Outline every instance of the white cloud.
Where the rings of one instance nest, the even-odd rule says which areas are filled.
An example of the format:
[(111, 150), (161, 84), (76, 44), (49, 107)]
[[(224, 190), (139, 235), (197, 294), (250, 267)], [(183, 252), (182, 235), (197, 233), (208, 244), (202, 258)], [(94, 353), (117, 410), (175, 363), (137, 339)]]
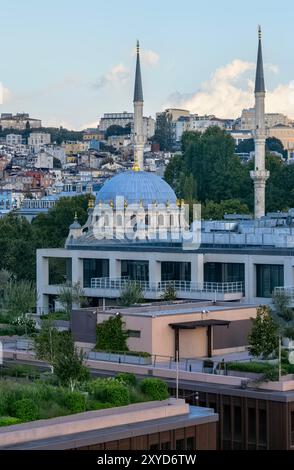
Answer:
[(147, 66), (154, 66), (158, 64), (160, 58), (159, 54), (152, 50), (143, 50), (140, 52), (140, 56), (143, 64)]
[[(199, 90), (191, 94), (185, 94), (175, 93), (169, 97), (163, 108), (175, 106), (190, 110), (191, 112), (199, 114), (213, 114), (221, 118), (235, 118), (240, 116), (242, 109), (250, 107), (254, 105), (254, 94), (253, 96), (254, 84), (253, 80), (255, 64), (250, 62), (246, 62), (239, 59), (236, 59), (231, 62), (215, 70), (210, 79), (201, 84)], [(290, 117), (294, 118), (294, 80), (286, 84), (280, 84), (272, 90), (267, 92), (266, 99), (266, 108), (267, 112), (282, 112)], [(265, 69), (273, 73), (278, 73), (278, 67), (272, 64), (266, 64)], [(249, 71), (252, 79), (247, 78)]]
[(110, 84), (115, 84), (125, 82), (129, 77), (130, 73), (128, 69), (121, 63), (116, 65), (109, 71), (109, 72), (99, 78), (94, 85), (95, 88), (102, 88)]
[(10, 100), (11, 94), (11, 93), (7, 88), (6, 89), (0, 81), (0, 104), (3, 104)]
[[(140, 57), (141, 63), (145, 65), (147, 67), (151, 67), (155, 66), (159, 63), (160, 57), (158, 53), (150, 49), (149, 50), (145, 50), (140, 48)], [(137, 50), (135, 47), (132, 51), (132, 55), (133, 57), (136, 56), (136, 52)]]
[(97, 128), (98, 124), (98, 120), (93, 122), (88, 122), (84, 124), (83, 124), (79, 127), (82, 129), (88, 129), (88, 128), (92, 129)]

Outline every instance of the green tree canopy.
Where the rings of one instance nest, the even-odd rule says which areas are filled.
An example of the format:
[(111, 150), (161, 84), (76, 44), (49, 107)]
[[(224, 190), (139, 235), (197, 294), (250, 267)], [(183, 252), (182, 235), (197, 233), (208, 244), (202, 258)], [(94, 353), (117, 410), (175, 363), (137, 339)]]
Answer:
[(102, 322), (97, 325), (97, 336), (96, 349), (100, 350), (109, 351), (128, 351), (127, 340), (128, 336), (127, 332), (124, 327), (124, 323), (122, 319), (121, 315), (117, 314)]
[(249, 348), (249, 352), (251, 356), (257, 357), (261, 356), (263, 359), (267, 359), (274, 353), (276, 353), (278, 346), (278, 333), (277, 326), (272, 317), (270, 311), (269, 307), (264, 305), (257, 308), (257, 315), (255, 319), (252, 319), (252, 329), (251, 333), (248, 338)]

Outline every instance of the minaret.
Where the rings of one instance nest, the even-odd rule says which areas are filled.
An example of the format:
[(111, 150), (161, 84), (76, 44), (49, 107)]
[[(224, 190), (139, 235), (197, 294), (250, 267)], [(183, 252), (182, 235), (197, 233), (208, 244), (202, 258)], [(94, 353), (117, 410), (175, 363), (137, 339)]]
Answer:
[(265, 168), (265, 141), (266, 137), (265, 120), (265, 89), (262, 54), (261, 33), (261, 28), (259, 25), (258, 32), (258, 48), (256, 72), (255, 85), (255, 129), (252, 134), (254, 139), (255, 148), (254, 171), (249, 172), (254, 184), (254, 208), (255, 218), (258, 219), (265, 215), (265, 185), (270, 173)]
[(133, 170), (139, 171), (144, 169), (143, 157), (144, 145), (143, 122), (143, 95), (140, 62), (139, 41), (137, 41), (137, 49), (136, 56), (137, 54), (136, 67), (135, 81), (134, 92), (134, 101), (133, 99), (134, 107), (134, 163)]

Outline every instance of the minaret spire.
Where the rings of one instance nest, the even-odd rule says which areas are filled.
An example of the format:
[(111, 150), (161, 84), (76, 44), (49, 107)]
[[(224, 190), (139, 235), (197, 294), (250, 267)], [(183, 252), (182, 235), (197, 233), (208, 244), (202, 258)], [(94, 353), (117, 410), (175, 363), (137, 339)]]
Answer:
[(133, 170), (138, 171), (143, 170), (144, 165), (143, 162), (144, 142), (143, 123), (143, 92), (141, 75), (140, 58), (140, 50), (139, 41), (137, 41), (136, 50), (136, 70), (135, 75), (134, 98), (133, 102), (134, 104), (134, 163)]
[(258, 47), (256, 71), (255, 84), (255, 129), (252, 134), (254, 139), (255, 147), (254, 170), (249, 173), (254, 183), (254, 208), (255, 218), (258, 219), (265, 215), (265, 185), (270, 173), (265, 168), (265, 142), (266, 138), (265, 119), (265, 88), (262, 53), (261, 32), (261, 28), (259, 25), (258, 30)]

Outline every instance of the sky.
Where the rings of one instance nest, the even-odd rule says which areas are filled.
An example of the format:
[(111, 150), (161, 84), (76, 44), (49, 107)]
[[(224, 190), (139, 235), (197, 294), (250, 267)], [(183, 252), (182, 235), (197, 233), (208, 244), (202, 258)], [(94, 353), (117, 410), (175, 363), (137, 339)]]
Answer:
[(253, 105), (253, 87), (257, 46), (257, 25), (262, 24), (263, 50), (267, 93), (266, 112), (283, 112), (294, 119), (294, 70), (293, 37), (294, 4), (292, 0), (273, 1), (269, 0), (238, 2), (230, 0), (180, 0), (49, 0), (0, 0), (0, 42), (1, 46), (0, 65), (0, 112), (27, 112), (33, 117), (42, 119), (44, 125), (80, 129), (97, 125), (104, 112), (132, 111), (132, 105), (136, 39), (140, 40), (145, 115), (153, 115), (166, 107), (181, 107), (199, 114), (214, 114), (219, 117), (235, 118), (240, 115), (242, 109)]

